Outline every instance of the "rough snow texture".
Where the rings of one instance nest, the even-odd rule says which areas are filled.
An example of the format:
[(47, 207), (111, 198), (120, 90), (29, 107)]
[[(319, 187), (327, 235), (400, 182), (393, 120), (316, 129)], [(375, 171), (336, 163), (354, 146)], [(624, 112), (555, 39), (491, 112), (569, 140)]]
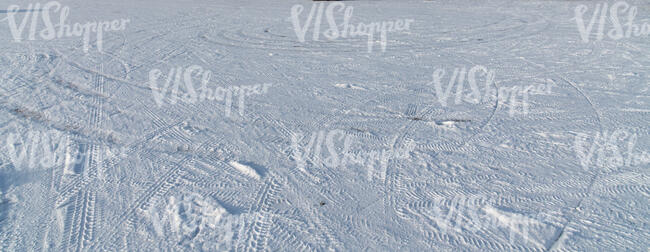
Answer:
[[(576, 6), (586, 4), (585, 22), (589, 22), (597, 3), (592, 1), (345, 1), (345, 5), (354, 7), (351, 24), (413, 19), (409, 30), (388, 32), (385, 53), (377, 42), (370, 53), (366, 36), (313, 41), (313, 26), (308, 28), (304, 43), (299, 41), (290, 18), (293, 5), (302, 3), (301, 26), (311, 9), (312, 1), (177, 1), (74, 0), (61, 2), (70, 9), (68, 23), (130, 19), (123, 30), (104, 33), (101, 53), (93, 34), (86, 54), (81, 36), (14, 42), (6, 19), (0, 26), (0, 251), (154, 251), (158, 250), (311, 251), (550, 251), (646, 251), (650, 245), (650, 174), (647, 154), (650, 150), (650, 40), (648, 36), (582, 41), (574, 16)], [(441, 105), (432, 73), (445, 68), (440, 87), (445, 92), (454, 69), (482, 66), (495, 73), (495, 86), (508, 88), (552, 84), (552, 89), (529, 94), (526, 111), (505, 99), (456, 100), (456, 87), (451, 87), (446, 106)], [(212, 71), (209, 85), (223, 87), (271, 84), (265, 92), (253, 92), (242, 100), (234, 94), (230, 105), (225, 97), (158, 105), (149, 81), (153, 68), (163, 73), (157, 84), (161, 88), (171, 68), (203, 67), (193, 75), (195, 88), (200, 86), (203, 71)], [(650, 22), (650, 6), (647, 1), (627, 1), (638, 8), (635, 23)], [(7, 5), (18, 4), (25, 10), (27, 1), (0, 1), (0, 19), (5, 18)], [(306, 151), (313, 136), (312, 150), (303, 156), (304, 168), (299, 170), (296, 157)], [(485, 97), (484, 75), (478, 75), (481, 98)], [(406, 149), (398, 158), (380, 157)], [(364, 160), (341, 160), (344, 155)], [(29, 21), (22, 37), (28, 38)], [(472, 93), (466, 83), (464, 96)], [(328, 27), (324, 17), (321, 32)]]

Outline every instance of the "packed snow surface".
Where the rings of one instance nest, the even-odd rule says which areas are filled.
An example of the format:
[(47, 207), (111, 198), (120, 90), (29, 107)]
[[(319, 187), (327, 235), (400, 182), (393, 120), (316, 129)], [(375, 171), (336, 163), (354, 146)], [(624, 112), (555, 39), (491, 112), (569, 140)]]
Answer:
[(472, 0), (396, 0), (321, 2), (302, 0), (271, 1), (141, 0), (33, 2), (0, 0), (0, 251), (566, 251), (648, 251), (650, 243), (650, 1)]

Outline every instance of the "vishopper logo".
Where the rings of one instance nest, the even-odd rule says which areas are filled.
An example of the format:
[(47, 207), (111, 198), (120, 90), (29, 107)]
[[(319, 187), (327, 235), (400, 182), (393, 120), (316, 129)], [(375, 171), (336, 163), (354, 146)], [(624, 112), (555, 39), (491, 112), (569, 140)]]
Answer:
[(650, 163), (650, 154), (645, 151), (639, 152), (635, 152), (635, 148), (637, 141), (637, 135), (618, 129), (612, 132), (606, 131), (602, 133), (598, 132), (591, 134), (583, 133), (579, 133), (575, 136), (574, 147), (576, 156), (579, 160), (582, 167), (587, 171), (592, 164), (595, 157), (595, 166), (602, 169), (615, 169), (624, 166), (631, 166)]
[[(589, 42), (595, 24), (598, 23), (598, 29), (596, 34), (596, 38), (599, 42), (607, 35), (610, 39), (617, 40), (624, 38), (647, 36), (650, 34), (650, 23), (646, 22), (636, 25), (635, 20), (638, 10), (636, 6), (631, 6), (627, 3), (623, 1), (615, 2), (610, 8), (607, 2), (604, 2), (595, 6), (593, 13), (587, 25), (583, 16), (588, 11), (589, 7), (585, 5), (579, 5), (574, 9), (575, 17), (571, 20), (575, 20), (581, 38), (584, 43)], [(621, 25), (621, 18), (619, 18), (619, 14), (623, 15), (627, 14), (626, 22)], [(608, 20), (611, 25), (611, 29), (606, 32), (605, 29)]]
[(151, 205), (147, 210), (142, 212), (151, 225), (154, 236), (167, 238), (169, 242), (175, 245), (179, 244), (203, 251), (227, 251), (234, 248), (234, 231), (242, 225), (246, 219), (254, 215), (246, 214), (233, 215), (229, 213), (215, 201), (208, 197), (204, 197), (197, 193), (170, 196), (166, 201), (157, 202)]
[[(272, 85), (268, 83), (262, 84), (225, 87), (217, 86), (215, 89), (210, 82), (213, 73), (209, 70), (204, 70), (202, 66), (193, 65), (186, 68), (182, 67), (174, 67), (169, 69), (168, 73), (164, 79), (164, 84), (160, 87), (158, 82), (163, 76), (162, 70), (158, 69), (154, 69), (149, 72), (149, 86), (152, 91), (155, 102), (161, 108), (167, 100), (172, 105), (176, 104), (179, 100), (186, 103), (193, 103), (206, 101), (212, 101), (225, 102), (225, 112), (226, 116), (230, 116), (233, 103), (233, 96), (238, 96), (238, 107), (240, 116), (244, 114), (245, 104), (245, 97), (257, 94), (265, 94)], [(201, 88), (196, 89), (194, 85), (194, 80), (200, 77)], [(171, 95), (165, 99), (168, 91)]]
[[(44, 40), (50, 40), (59, 39), (65, 37), (83, 37), (83, 51), (87, 54), (89, 50), (91, 33), (95, 33), (97, 50), (101, 52), (103, 49), (103, 42), (104, 32), (125, 30), (127, 24), (130, 20), (126, 19), (98, 22), (94, 21), (83, 24), (79, 23), (70, 24), (66, 22), (70, 12), (69, 7), (63, 6), (57, 1), (51, 1), (42, 5), (39, 3), (29, 4), (26, 9), (22, 10), (19, 5), (10, 5), (7, 9), (7, 17), (1, 21), (7, 21), (13, 38), (15, 42), (21, 42), (23, 39), (24, 30), (29, 23), (29, 31), (27, 36), (27, 40), (36, 40), (37, 35)], [(59, 13), (59, 19), (56, 25), (51, 18), (55, 13)], [(22, 20), (18, 24), (16, 16), (20, 13), (23, 15)], [(44, 29), (37, 31), (39, 24), (43, 25)], [(43, 23), (39, 23), (39, 14)]]
[[(296, 161), (297, 168), (301, 171), (307, 173), (307, 162), (309, 161), (312, 167), (345, 168), (349, 165), (358, 165), (366, 168), (367, 180), (371, 181), (376, 177), (382, 180), (386, 179), (386, 171), (389, 160), (406, 159), (410, 157), (410, 153), (415, 149), (415, 142), (408, 142), (402, 149), (381, 149), (353, 151), (355, 139), (344, 131), (339, 129), (327, 131), (313, 132), (307, 142), (303, 133), (296, 133), (292, 134), (292, 159)], [(326, 158), (321, 158), (323, 143), (329, 154)]]
[[(11, 161), (15, 170), (43, 168), (50, 168), (56, 166), (63, 165), (65, 169), (69, 169), (74, 165), (81, 164), (89, 159), (90, 151), (82, 148), (73, 148), (73, 143), (68, 137), (56, 130), (40, 131), (31, 130), (22, 134), (17, 130), (7, 134), (4, 145), (5, 150)], [(126, 156), (126, 152), (125, 148), (110, 148), (106, 147), (99, 152), (101, 156), (97, 157), (99, 163), (106, 159), (119, 156), (122, 157)]]
[[(527, 114), (529, 109), (529, 94), (550, 94), (552, 88), (556, 84), (551, 80), (546, 80), (545, 84), (523, 86), (503, 87), (495, 88), (495, 70), (488, 70), (485, 66), (478, 65), (470, 68), (469, 70), (465, 67), (456, 67), (450, 75), (446, 89), (443, 90), (442, 85), (443, 80), (448, 72), (443, 68), (436, 69), (432, 75), (432, 83), (435, 89), (437, 99), (440, 104), (445, 107), (448, 105), (448, 101), (454, 86), (456, 87), (454, 103), (457, 105), (465, 102), (473, 104), (477, 104), (481, 102), (492, 102), (498, 98), (498, 104), (509, 106), (509, 115), (512, 116), (516, 113)], [(479, 76), (485, 82), (484, 94), (481, 94)], [(464, 86), (466, 81), (469, 86)], [(521, 111), (516, 109), (521, 106)], [(465, 91), (469, 88), (469, 94)]]
[(508, 241), (512, 244), (518, 239), (543, 247), (541, 243), (532, 236), (531, 230), (541, 228), (543, 224), (539, 217), (530, 217), (520, 214), (502, 211), (494, 207), (493, 200), (482, 196), (475, 195), (473, 196), (455, 196), (450, 198), (440, 197), (434, 198), (432, 208), (425, 209), (420, 213), (433, 222), (442, 233), (454, 232), (461, 234), (465, 232), (476, 233), (482, 230), (498, 228), (505, 229), (509, 237)]
[(40, 167), (45, 168), (50, 168), (58, 164), (63, 163), (65, 150), (69, 145), (68, 139), (57, 131), (53, 130), (43, 132), (39, 131), (29, 131), (24, 135), (17, 133), (9, 133), (5, 141), (5, 150), (16, 170), (20, 170), (26, 166), (30, 168)]
[[(350, 24), (353, 13), (353, 6), (346, 7), (344, 3), (338, 3), (332, 3), (328, 4), (325, 10), (325, 3), (320, 3), (312, 4), (311, 8), (306, 20), (302, 24), (299, 17), (305, 9), (303, 5), (294, 5), (291, 9), (291, 21), (298, 40), (304, 44), (306, 34), (313, 20), (313, 33), (312, 40), (317, 41), (320, 39), (323, 14), (325, 14), (329, 28), (323, 32), (323, 36), (329, 40), (335, 40), (339, 38), (352, 38), (360, 36), (367, 36), (368, 46), (368, 53), (372, 52), (375, 42), (375, 35), (379, 34), (382, 52), (386, 52), (387, 42), (387, 32), (410, 30), (410, 25), (415, 21), (412, 19), (399, 19), (392, 21), (373, 22), (369, 24), (359, 23), (356, 25)], [(343, 23), (340, 25), (336, 23), (335, 15), (343, 13)]]

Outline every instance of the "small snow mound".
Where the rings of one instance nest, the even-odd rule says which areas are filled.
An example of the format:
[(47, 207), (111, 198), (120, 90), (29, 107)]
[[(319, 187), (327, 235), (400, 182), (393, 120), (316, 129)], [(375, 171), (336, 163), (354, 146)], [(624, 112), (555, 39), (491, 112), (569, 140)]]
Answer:
[(341, 88), (356, 89), (361, 90), (365, 90), (364, 88), (353, 85), (346, 83), (337, 83), (339, 84), (335, 84), (335, 87)]
[(257, 180), (260, 180), (261, 178), (260, 174), (251, 167), (247, 165), (239, 163), (240, 162), (234, 161), (230, 161), (229, 164), (236, 169), (242, 173), (253, 178)]
[(436, 120), (432, 122), (428, 123), (435, 128), (448, 130), (449, 129), (454, 129), (459, 128), (460, 125), (471, 121), (472, 120), (458, 119), (454, 119), (450, 120)]

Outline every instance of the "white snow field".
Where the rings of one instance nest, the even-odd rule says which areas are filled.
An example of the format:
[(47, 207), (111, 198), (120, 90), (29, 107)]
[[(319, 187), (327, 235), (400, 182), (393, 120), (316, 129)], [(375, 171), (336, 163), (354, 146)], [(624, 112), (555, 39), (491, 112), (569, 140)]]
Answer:
[(649, 251), (650, 239), (650, 1), (468, 0), (396, 0), (321, 2), (302, 0), (255, 1), (197, 0), (62, 0), (58, 2), (0, 1), (0, 251)]

